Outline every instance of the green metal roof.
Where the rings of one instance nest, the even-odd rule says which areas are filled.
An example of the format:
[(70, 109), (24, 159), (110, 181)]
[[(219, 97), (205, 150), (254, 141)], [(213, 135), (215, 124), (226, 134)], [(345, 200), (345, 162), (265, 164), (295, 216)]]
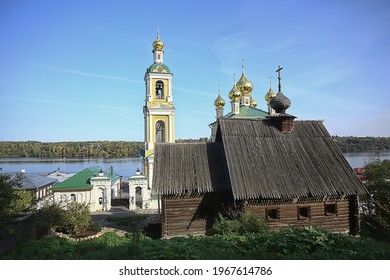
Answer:
[(231, 112), (224, 116), (226, 118), (243, 118), (260, 119), (264, 119), (270, 115), (266, 112), (262, 110), (248, 106), (241, 105), (239, 114), (235, 114)]
[(144, 175), (134, 175), (128, 178), (129, 181), (132, 180), (147, 179), (148, 177)]
[[(263, 110), (248, 106), (240, 105), (240, 110), (239, 114), (235, 114), (231, 112), (222, 117), (225, 118), (238, 118), (257, 119), (266, 119), (269, 115), (270, 114), (264, 111)], [(216, 123), (217, 121), (214, 122), (209, 125), (212, 125)]]
[(147, 69), (147, 73), (167, 73), (171, 74), (170, 70), (165, 64), (161, 63), (154, 63), (148, 68)]
[[(53, 190), (79, 190), (92, 189), (92, 187), (90, 183), (90, 178), (99, 176), (99, 172), (102, 168), (99, 166), (93, 166), (85, 169), (76, 174), (51, 188)], [(104, 172), (104, 176), (110, 179), (112, 183), (121, 177), (113, 171), (112, 175), (111, 172), (103, 171)]]

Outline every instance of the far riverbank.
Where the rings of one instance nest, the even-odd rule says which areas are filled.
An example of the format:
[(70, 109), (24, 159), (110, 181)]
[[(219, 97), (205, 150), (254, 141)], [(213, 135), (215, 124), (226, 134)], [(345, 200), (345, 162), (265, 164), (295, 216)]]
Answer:
[[(112, 166), (115, 172), (127, 179), (127, 177), (134, 175), (137, 169), (143, 170), (142, 158), (64, 158), (0, 158), (0, 172), (18, 172), (23, 171), (28, 173), (47, 174), (59, 170), (66, 173), (76, 173), (90, 166), (98, 165), (107, 170)], [(378, 152), (372, 151), (370, 152), (361, 152), (343, 153), (352, 168), (362, 167), (376, 156)], [(379, 154), (381, 159), (390, 159), (390, 151), (381, 151)]]

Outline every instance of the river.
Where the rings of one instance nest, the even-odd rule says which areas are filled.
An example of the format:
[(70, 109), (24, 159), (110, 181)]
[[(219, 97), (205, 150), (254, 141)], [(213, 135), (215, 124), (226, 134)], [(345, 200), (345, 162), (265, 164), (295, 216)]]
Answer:
[(131, 158), (105, 159), (101, 158), (97, 159), (66, 159), (44, 158), (0, 158), (0, 166), (1, 172), (18, 172), (22, 171), (29, 173), (47, 174), (57, 170), (67, 173), (76, 173), (90, 166), (99, 165), (104, 170), (109, 170), (112, 165), (115, 172), (125, 178), (134, 175), (138, 168), (142, 171), (142, 160), (139, 158)]
[[(100, 159), (63, 159), (41, 158), (0, 158), (0, 172), (18, 172), (22, 171), (29, 173), (47, 174), (57, 170), (58, 169), (63, 172), (68, 173), (76, 173), (90, 166), (98, 165), (107, 171), (112, 166), (115, 172), (125, 178), (134, 175), (138, 167), (142, 172), (142, 160), (138, 158)], [(358, 167), (362, 167), (375, 156), (375, 152), (357, 152), (353, 153), (343, 153), (352, 168)], [(390, 151), (384, 151), (379, 154), (381, 159), (390, 159)]]

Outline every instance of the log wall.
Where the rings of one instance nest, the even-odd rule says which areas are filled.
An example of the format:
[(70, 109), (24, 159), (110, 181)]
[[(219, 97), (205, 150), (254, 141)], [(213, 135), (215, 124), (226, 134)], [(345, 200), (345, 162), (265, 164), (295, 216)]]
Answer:
[(195, 235), (206, 235), (217, 217), (218, 213), (222, 211), (223, 205), (232, 201), (231, 194), (223, 193), (205, 193), (207, 194), (172, 196), (162, 196), (162, 213), (161, 217), (162, 229), (162, 237), (165, 238), (176, 236)]
[[(336, 205), (336, 213), (327, 213), (325, 204), (330, 202), (319, 201), (311, 201), (288, 203), (277, 205), (270, 204), (266, 205), (265, 203), (251, 201), (244, 204), (243, 208), (244, 212), (250, 212), (262, 216), (269, 221), (270, 229), (282, 229), (291, 225), (296, 226), (304, 226), (308, 225), (317, 226), (333, 232), (346, 233), (350, 233), (350, 224), (349, 203), (348, 199), (340, 199), (329, 203)], [(309, 218), (300, 217), (298, 207), (309, 207)], [(278, 218), (274, 219), (267, 217), (267, 209), (278, 209)]]
[[(332, 232), (358, 234), (358, 228), (354, 229), (354, 224), (358, 223), (355, 213), (351, 213), (351, 203), (355, 203), (356, 199), (343, 198), (330, 201), (315, 200), (307, 199), (304, 201), (297, 201), (293, 200), (285, 201), (246, 201), (242, 203), (242, 211), (247, 212), (254, 213), (267, 219), (271, 230), (283, 229), (292, 226), (303, 226), (310, 225), (320, 227)], [(161, 217), (162, 229), (162, 237), (167, 238), (175, 236), (198, 235), (207, 235), (217, 217), (218, 213), (223, 212), (232, 201), (231, 195), (224, 193), (209, 193), (200, 195), (162, 196), (162, 213)], [(299, 208), (308, 207), (308, 217), (299, 216)], [(267, 216), (267, 210), (277, 209), (277, 218), (272, 218)], [(335, 206), (331, 211), (327, 211), (327, 204)]]

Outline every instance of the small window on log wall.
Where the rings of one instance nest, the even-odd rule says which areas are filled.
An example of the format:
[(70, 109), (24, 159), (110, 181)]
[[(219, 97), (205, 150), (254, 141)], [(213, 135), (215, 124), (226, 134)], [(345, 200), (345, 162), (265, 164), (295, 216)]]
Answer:
[(336, 203), (325, 203), (325, 215), (329, 216), (336, 215), (337, 213), (337, 208)]
[(310, 217), (310, 207), (308, 206), (298, 206), (298, 219), (300, 220), (309, 219)]
[(279, 217), (279, 208), (266, 208), (266, 219), (270, 221), (277, 220), (281, 219)]

